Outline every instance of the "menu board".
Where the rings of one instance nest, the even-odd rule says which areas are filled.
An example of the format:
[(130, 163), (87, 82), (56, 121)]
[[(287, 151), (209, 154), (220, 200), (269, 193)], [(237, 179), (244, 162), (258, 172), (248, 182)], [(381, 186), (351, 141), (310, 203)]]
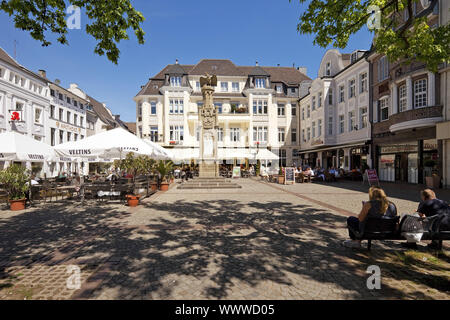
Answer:
[(241, 176), (241, 168), (238, 166), (237, 166), (233, 168), (232, 177), (233, 178), (240, 178)]
[(378, 172), (374, 169), (367, 169), (366, 171), (367, 179), (369, 183), (370, 187), (371, 186), (375, 184), (379, 185), (379, 179), (377, 173)]
[(295, 184), (295, 168), (286, 168), (284, 169), (285, 173), (285, 184)]

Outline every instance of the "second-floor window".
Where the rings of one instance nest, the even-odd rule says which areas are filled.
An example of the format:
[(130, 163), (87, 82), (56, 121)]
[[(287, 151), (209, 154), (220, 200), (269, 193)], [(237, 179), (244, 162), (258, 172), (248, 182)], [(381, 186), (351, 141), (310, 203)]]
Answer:
[(345, 122), (344, 115), (340, 115), (339, 118), (339, 133), (342, 134), (344, 133), (345, 129)]
[(312, 138), (315, 138), (316, 136), (316, 123), (314, 120), (312, 123)]
[(221, 92), (228, 92), (228, 82), (221, 82)]
[(296, 104), (292, 104), (291, 107), (291, 114), (292, 116), (296, 116), (296, 112), (297, 108)]
[(158, 127), (156, 126), (151, 126), (150, 129), (150, 140), (153, 142), (158, 142)]
[(268, 136), (268, 131), (267, 127), (263, 126), (258, 126), (260, 127), (253, 127), (253, 138), (254, 142), (263, 142), (263, 143), (267, 142)]
[(230, 141), (233, 142), (239, 142), (240, 140), (240, 128), (230, 128)]
[(170, 141), (173, 141), (178, 142), (183, 141), (184, 137), (184, 127), (182, 126), (170, 126), (169, 129)]
[(239, 82), (233, 82), (232, 85), (232, 91), (235, 92), (239, 92)]
[(181, 85), (181, 77), (179, 76), (174, 76), (170, 77), (170, 85), (173, 87), (180, 87)]
[(42, 124), (42, 109), (40, 108), (35, 108), (35, 113), (34, 122), (37, 124)]
[(223, 128), (218, 128), (217, 131), (218, 140), (219, 142), (223, 142), (223, 135), (224, 131), (223, 133)]
[(333, 91), (331, 87), (330, 87), (328, 91), (328, 104), (331, 105), (333, 104)]
[(278, 128), (278, 142), (285, 142), (285, 128)]
[(329, 117), (328, 120), (328, 135), (333, 135), (333, 117)]
[(368, 126), (368, 122), (367, 107), (362, 107), (364, 108), (360, 108), (360, 123), (359, 128), (362, 129), (366, 128)]
[(51, 118), (55, 118), (55, 107), (56, 106), (52, 105), (50, 107), (50, 116)]
[(292, 128), (291, 131), (291, 142), (295, 143), (297, 140), (297, 130), (296, 128)]
[(151, 102), (150, 105), (150, 110), (152, 115), (156, 115), (156, 102)]
[(184, 101), (181, 99), (170, 99), (169, 102), (169, 114), (183, 114), (184, 112)]
[(414, 82), (414, 107), (417, 108), (426, 107), (427, 105), (427, 81), (426, 79), (422, 79)]
[(348, 117), (349, 115), (349, 132), (352, 132), (353, 130), (357, 130), (355, 120), (355, 113), (354, 111), (350, 111)]
[(283, 104), (278, 104), (278, 116), (281, 117), (285, 116), (285, 105)]
[(322, 106), (322, 92), (319, 92), (318, 97), (318, 108), (321, 108)]
[(399, 87), (399, 112), (401, 112), (406, 111), (407, 107), (407, 94), (406, 85), (403, 85)]
[(316, 136), (321, 137), (322, 135), (322, 121), (320, 118), (318, 121), (318, 135)]
[(267, 100), (254, 100), (253, 103), (253, 113), (256, 114), (267, 114), (268, 110), (268, 104)]
[(316, 108), (316, 97), (314, 97), (316, 96), (312, 97), (312, 110), (313, 112)]

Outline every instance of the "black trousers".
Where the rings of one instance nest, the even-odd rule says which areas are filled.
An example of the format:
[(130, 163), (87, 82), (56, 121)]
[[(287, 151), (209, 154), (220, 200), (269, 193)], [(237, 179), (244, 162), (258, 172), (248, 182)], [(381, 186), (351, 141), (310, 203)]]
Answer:
[(352, 230), (359, 230), (359, 220), (357, 217), (351, 216), (347, 218), (347, 223), (349, 234), (350, 239), (355, 240), (356, 240), (356, 237)]

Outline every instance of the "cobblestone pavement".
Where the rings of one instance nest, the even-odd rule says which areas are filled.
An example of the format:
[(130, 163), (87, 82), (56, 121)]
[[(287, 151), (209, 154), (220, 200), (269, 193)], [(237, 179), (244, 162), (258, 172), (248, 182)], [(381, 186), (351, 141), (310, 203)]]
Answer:
[[(442, 253), (430, 252), (422, 244), (417, 251), (404, 251), (398, 241), (387, 242), (375, 241), (372, 252), (342, 248), (341, 243), (347, 236), (345, 225), (346, 216), (358, 213), (362, 200), (367, 200), (366, 187), (358, 183), (279, 185), (262, 183), (256, 180), (238, 180), (243, 188), (234, 190), (179, 190), (175, 188), (147, 199), (138, 208), (129, 208), (122, 205), (90, 202), (84, 207), (75, 202), (45, 204), (17, 213), (0, 210), (0, 299), (450, 299), (450, 264), (448, 243)], [(389, 185), (386, 190), (401, 212), (414, 211), (417, 205), (415, 193), (418, 188)], [(381, 290), (368, 290), (366, 283), (369, 275), (366, 271), (370, 265), (378, 265), (381, 270)], [(79, 290), (67, 288), (68, 266), (77, 265), (81, 271), (81, 286)]]

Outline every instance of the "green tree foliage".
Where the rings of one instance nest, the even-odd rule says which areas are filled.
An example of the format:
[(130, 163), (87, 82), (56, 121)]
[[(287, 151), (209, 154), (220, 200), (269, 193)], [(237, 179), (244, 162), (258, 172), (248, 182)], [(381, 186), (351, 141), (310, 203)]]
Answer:
[(120, 51), (117, 46), (120, 41), (129, 39), (127, 31), (131, 28), (137, 37), (139, 44), (143, 44), (145, 34), (140, 24), (145, 20), (144, 16), (131, 5), (131, 0), (18, 0), (0, 0), (0, 9), (13, 17), (16, 28), (29, 32), (32, 37), (41, 42), (43, 46), (48, 46), (52, 43), (48, 40), (47, 33), (49, 32), (55, 34), (59, 43), (64, 44), (68, 44), (67, 36), (68, 30), (66, 19), (67, 3), (78, 7), (84, 10), (89, 21), (86, 25), (86, 33), (97, 39), (97, 44), (94, 50), (95, 53), (101, 56), (105, 54), (109, 60), (116, 64), (118, 62)]
[[(414, 16), (414, 6), (420, 3), (420, 0), (299, 0), (301, 4), (309, 2), (307, 10), (301, 14), (297, 29), (302, 34), (315, 34), (314, 43), (322, 47), (327, 47), (331, 45), (338, 48), (345, 48), (351, 36), (365, 26), (370, 18), (375, 16), (371, 6), (377, 6), (381, 15), (380, 27), (373, 30), (374, 36), (374, 48), (380, 53), (387, 55), (390, 61), (395, 62), (400, 61), (407, 63), (418, 61), (425, 63), (430, 70), (436, 71), (441, 63), (450, 61), (450, 24), (436, 27), (428, 26), (427, 17), (438, 4), (438, 0), (431, 0), (429, 6), (422, 12)], [(404, 19), (406, 10), (408, 12), (406, 22)]]

